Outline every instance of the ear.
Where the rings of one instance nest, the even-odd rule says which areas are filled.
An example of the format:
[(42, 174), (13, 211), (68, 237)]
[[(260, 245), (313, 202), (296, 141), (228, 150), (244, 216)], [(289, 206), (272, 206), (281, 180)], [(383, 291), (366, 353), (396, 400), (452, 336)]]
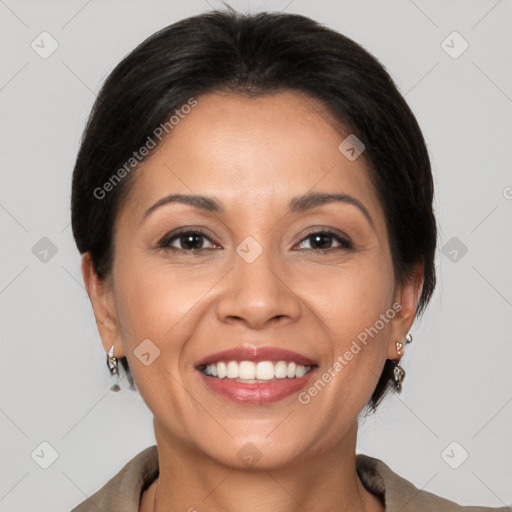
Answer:
[(91, 301), (102, 344), (107, 353), (114, 344), (114, 353), (115, 357), (123, 357), (124, 355), (117, 316), (112, 288), (110, 280), (100, 278), (95, 271), (90, 253), (88, 252), (83, 255), (81, 267), (83, 277), (87, 292)]
[[(395, 292), (395, 304), (401, 304), (401, 309), (392, 320), (391, 323), (390, 335), (386, 358), (395, 360), (401, 358), (397, 351), (396, 342), (400, 342), (405, 345), (405, 337), (409, 331), (413, 323), (415, 316), (420, 295), (422, 289), (424, 265), (422, 262), (415, 265), (411, 273), (406, 281), (402, 285), (398, 286)], [(404, 352), (404, 347), (402, 347), (402, 355)]]

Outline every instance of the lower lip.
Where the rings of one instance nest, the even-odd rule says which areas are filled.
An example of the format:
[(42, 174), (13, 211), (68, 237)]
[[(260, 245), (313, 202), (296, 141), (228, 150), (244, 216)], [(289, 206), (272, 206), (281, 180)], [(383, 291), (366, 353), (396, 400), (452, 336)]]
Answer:
[(296, 378), (286, 378), (266, 383), (246, 383), (238, 382), (232, 379), (224, 378), (221, 379), (208, 376), (198, 370), (204, 381), (209, 388), (215, 392), (235, 402), (240, 403), (261, 404), (274, 402), (285, 398), (299, 391), (304, 388), (311, 377), (316, 371), (316, 367), (302, 377)]

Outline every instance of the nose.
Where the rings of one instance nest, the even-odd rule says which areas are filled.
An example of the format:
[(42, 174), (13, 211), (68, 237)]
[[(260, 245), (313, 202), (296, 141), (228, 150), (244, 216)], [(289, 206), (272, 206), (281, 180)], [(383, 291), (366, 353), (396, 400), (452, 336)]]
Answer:
[(229, 272), (224, 281), (224, 288), (220, 299), (217, 304), (217, 315), (220, 320), (227, 323), (240, 322), (253, 329), (260, 330), (272, 324), (289, 323), (297, 321), (301, 312), (301, 302), (293, 289), (293, 283), (287, 282), (286, 276), (282, 269), (282, 265), (276, 265), (276, 260), (271, 261), (268, 252), (264, 250), (256, 260), (249, 263), (237, 254), (234, 259), (234, 268)]

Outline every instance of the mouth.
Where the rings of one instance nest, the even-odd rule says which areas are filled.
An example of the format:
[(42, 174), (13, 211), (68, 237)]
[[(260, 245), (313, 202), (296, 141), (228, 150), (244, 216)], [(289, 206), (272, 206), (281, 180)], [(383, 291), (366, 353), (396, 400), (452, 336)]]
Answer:
[(222, 361), (215, 363), (201, 366), (199, 369), (204, 375), (218, 379), (222, 379), (226, 378), (245, 383), (263, 383), (272, 382), (283, 379), (301, 378), (312, 370), (313, 366), (306, 366), (283, 360), (277, 361), (262, 361), (256, 362), (243, 360), (239, 362), (234, 360), (226, 362)]
[(280, 400), (303, 388), (318, 366), (316, 362), (300, 354), (284, 349), (269, 347), (242, 347), (240, 348), (212, 354), (198, 362), (195, 366), (209, 388), (213, 391), (236, 402), (259, 404)]

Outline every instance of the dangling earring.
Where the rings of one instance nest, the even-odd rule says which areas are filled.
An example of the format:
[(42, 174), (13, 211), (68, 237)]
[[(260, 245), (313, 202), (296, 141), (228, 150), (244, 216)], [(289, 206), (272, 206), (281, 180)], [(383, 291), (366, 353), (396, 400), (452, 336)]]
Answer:
[(111, 387), (111, 391), (118, 392), (120, 389), (119, 382), (120, 380), (119, 375), (119, 371), (118, 358), (114, 356), (114, 344), (107, 354), (107, 365), (112, 376), (113, 375), (117, 375), (117, 380)]
[[(403, 350), (403, 343), (397, 340), (396, 345), (397, 352), (400, 357), (399, 359), (395, 361), (395, 365), (393, 371), (394, 380), (395, 386), (398, 392), (401, 392), (402, 387), (402, 383), (406, 375), (405, 371), (399, 364), (400, 360), (403, 355), (402, 348)], [(406, 336), (406, 343), (408, 339)], [(412, 342), (412, 336), (411, 339)]]
[(393, 370), (395, 386), (398, 392), (400, 392), (402, 388), (402, 383), (406, 375), (406, 373), (404, 369), (400, 366), (399, 362), (396, 362), (395, 365), (394, 370)]

